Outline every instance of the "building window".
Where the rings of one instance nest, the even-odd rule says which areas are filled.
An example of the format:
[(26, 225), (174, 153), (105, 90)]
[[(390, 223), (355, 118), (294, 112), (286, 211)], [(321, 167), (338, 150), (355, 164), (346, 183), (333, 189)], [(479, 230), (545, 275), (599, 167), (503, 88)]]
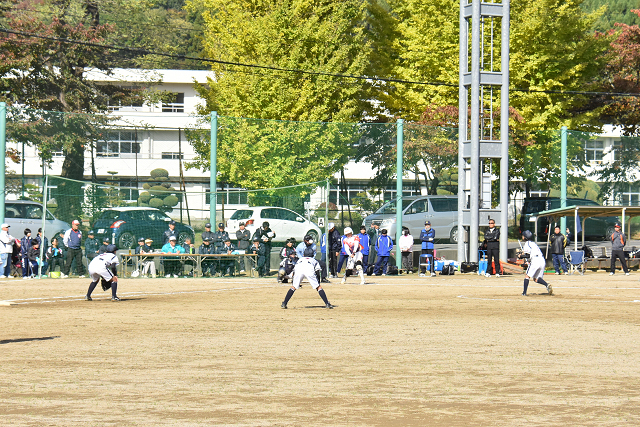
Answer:
[(135, 179), (121, 179), (119, 182), (119, 194), (122, 200), (131, 201), (136, 201), (139, 195), (139, 191), (135, 184), (137, 184)]
[(640, 206), (640, 185), (630, 185), (628, 191), (621, 193), (621, 199), (622, 205), (627, 206)]
[(595, 140), (585, 141), (585, 157), (586, 161), (590, 161), (601, 162), (604, 156), (604, 141)]
[(183, 159), (183, 154), (178, 152), (162, 152), (161, 158), (164, 159)]
[[(226, 188), (223, 190), (219, 189), (217, 193), (217, 204), (234, 205), (248, 205), (248, 192), (244, 190), (235, 188)], [(205, 204), (210, 206), (210, 197), (211, 193), (207, 190), (205, 194)]]
[(184, 93), (173, 93), (168, 95), (168, 97), (162, 104), (162, 112), (176, 113), (180, 113), (184, 112)]
[(136, 132), (129, 130), (112, 130), (107, 132), (106, 137), (104, 141), (99, 141), (96, 146), (96, 155), (99, 157), (115, 157), (126, 158), (135, 157), (136, 153), (140, 153), (140, 143), (136, 141)]

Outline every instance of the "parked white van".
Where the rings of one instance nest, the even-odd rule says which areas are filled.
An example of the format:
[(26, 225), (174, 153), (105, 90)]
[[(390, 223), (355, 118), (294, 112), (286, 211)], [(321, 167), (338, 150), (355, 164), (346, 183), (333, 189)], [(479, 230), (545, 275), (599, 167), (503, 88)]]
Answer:
[[(419, 238), (420, 230), (424, 228), (424, 224), (428, 219), (436, 233), (436, 239), (448, 239), (453, 243), (457, 243), (458, 239), (458, 196), (446, 196), (430, 195), (428, 196), (418, 196), (404, 197), (402, 201), (402, 225), (408, 227), (415, 240)], [(363, 224), (368, 228), (374, 223), (378, 223), (381, 229), (387, 229), (390, 236), (395, 238), (396, 228), (396, 201), (394, 200), (385, 204), (374, 213), (364, 219)]]
[[(32, 237), (37, 236), (37, 230), (42, 227), (42, 204), (40, 203), (28, 200), (5, 200), (5, 221), (10, 227), (10, 234), (18, 239), (24, 236), (24, 229), (29, 228), (32, 232)], [(57, 219), (47, 210), (46, 222), (44, 231), (46, 238), (50, 240), (61, 230), (65, 231), (72, 227), (67, 223)]]

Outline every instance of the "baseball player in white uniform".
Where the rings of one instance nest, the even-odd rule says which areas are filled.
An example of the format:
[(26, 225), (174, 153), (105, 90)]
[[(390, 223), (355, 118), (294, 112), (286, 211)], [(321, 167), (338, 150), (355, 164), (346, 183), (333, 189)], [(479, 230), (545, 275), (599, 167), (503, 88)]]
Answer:
[(363, 255), (361, 251), (362, 247), (358, 236), (353, 234), (353, 230), (347, 226), (344, 230), (345, 237), (343, 239), (343, 249), (347, 257), (347, 261), (344, 276), (341, 282), (344, 285), (348, 276), (354, 273), (354, 269), (357, 272), (361, 279), (360, 284), (363, 285), (365, 284), (364, 274), (362, 264)]
[(547, 289), (549, 296), (553, 294), (552, 286), (544, 281), (542, 277), (544, 273), (546, 261), (538, 245), (531, 241), (533, 235), (531, 231), (525, 230), (522, 234), (522, 239), (526, 241), (519, 256), (522, 258), (529, 258), (529, 266), (525, 274), (523, 296), (527, 296), (527, 291), (530, 278), (535, 282), (544, 285)]
[(117, 296), (117, 283), (118, 279), (116, 274), (119, 263), (117, 256), (115, 254), (116, 250), (116, 246), (112, 244), (107, 246), (106, 251), (93, 259), (88, 266), (89, 274), (92, 281), (90, 284), (85, 300), (90, 301), (92, 300), (91, 295), (100, 280), (102, 280), (102, 287), (105, 291), (111, 287), (112, 293), (111, 301), (121, 301)]
[(326, 308), (331, 309), (335, 307), (328, 301), (326, 294), (319, 283), (319, 279), (321, 275), (321, 267), (316, 259), (308, 257), (303, 257), (298, 260), (293, 271), (293, 281), (291, 287), (286, 295), (285, 300), (281, 303), (281, 308), (287, 309), (287, 304), (295, 291), (300, 288), (300, 284), (304, 277), (309, 282), (313, 289), (317, 290), (324, 303)]

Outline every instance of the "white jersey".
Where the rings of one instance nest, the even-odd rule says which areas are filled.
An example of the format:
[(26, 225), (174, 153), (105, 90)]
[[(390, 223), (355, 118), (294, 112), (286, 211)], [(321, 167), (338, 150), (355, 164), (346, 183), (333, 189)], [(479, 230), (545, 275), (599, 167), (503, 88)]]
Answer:
[(317, 260), (308, 257), (304, 257), (299, 259), (294, 268), (293, 273), (294, 274), (292, 286), (296, 289), (299, 289), (301, 281), (305, 278), (309, 282), (313, 289), (317, 289), (320, 285), (318, 279), (316, 275), (316, 271), (321, 271), (321, 267)]
[(543, 276), (546, 262), (542, 253), (538, 245), (530, 241), (526, 241), (523, 247), (523, 253), (530, 253), (530, 264), (527, 270), (526, 275), (534, 279), (540, 278)]
[(88, 267), (89, 274), (91, 277), (92, 281), (97, 281), (101, 277), (108, 281), (112, 279), (114, 275), (111, 270), (107, 269), (107, 265), (119, 265), (119, 261), (117, 256), (115, 254), (107, 252), (99, 255), (93, 259), (90, 263)]

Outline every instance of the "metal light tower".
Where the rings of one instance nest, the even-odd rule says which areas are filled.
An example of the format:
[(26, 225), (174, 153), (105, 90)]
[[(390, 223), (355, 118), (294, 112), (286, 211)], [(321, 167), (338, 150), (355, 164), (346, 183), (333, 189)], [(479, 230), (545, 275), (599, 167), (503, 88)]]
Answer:
[[(501, 226), (500, 259), (507, 260), (508, 198), (509, 179), (508, 172), (509, 64), (509, 28), (510, 0), (484, 0), (461, 0), (460, 9), (459, 126), (458, 186), (458, 260), (478, 261), (477, 243), (480, 226), (488, 226), (488, 218), (493, 218), (497, 225)], [(492, 209), (491, 190), (492, 172), (490, 168), (492, 162), (484, 162), (493, 159), (500, 159), (500, 209)]]

